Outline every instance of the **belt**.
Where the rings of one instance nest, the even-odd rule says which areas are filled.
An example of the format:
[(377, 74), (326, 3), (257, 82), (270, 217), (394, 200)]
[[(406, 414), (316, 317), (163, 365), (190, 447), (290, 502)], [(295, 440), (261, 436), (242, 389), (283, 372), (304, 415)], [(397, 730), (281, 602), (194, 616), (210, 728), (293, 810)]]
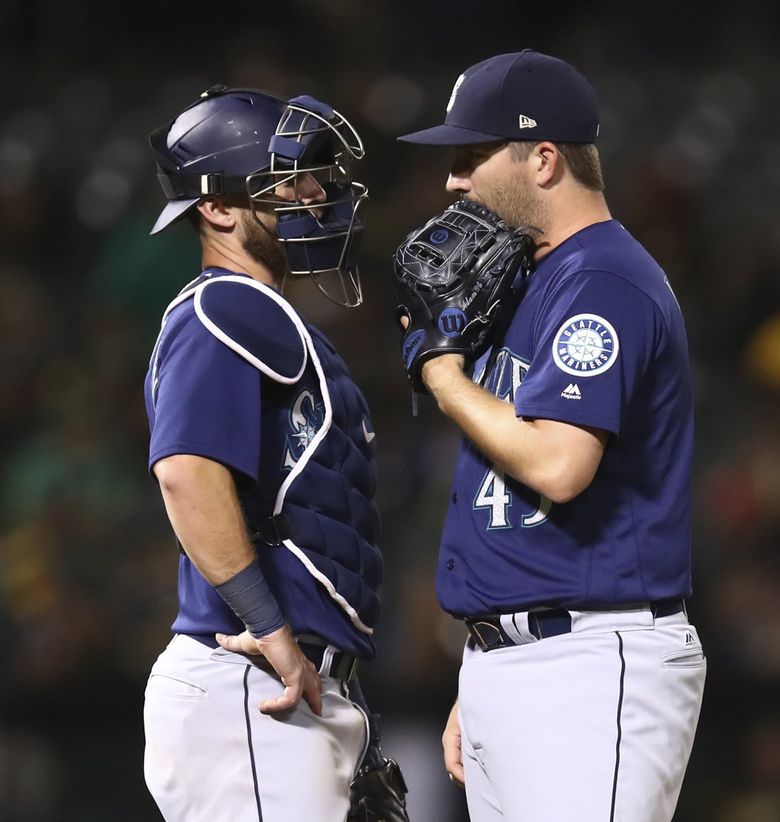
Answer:
[[(333, 646), (325, 646), (299, 641), (299, 646), (305, 655), (314, 665), (321, 675), (345, 681), (349, 681), (355, 675), (358, 663), (358, 658), (345, 652), (339, 651), (333, 651)], [(330, 660), (325, 659), (329, 654)], [(325, 661), (325, 670), (322, 669)]]
[[(513, 646), (521, 644), (507, 634), (501, 624), (501, 614), (490, 614), (483, 616), (465, 619), (464, 621), (473, 642), (484, 652), (503, 647)], [(528, 611), (528, 626), (531, 633), (539, 640), (570, 633), (572, 629), (572, 618), (569, 610), (562, 608), (549, 608)], [(685, 600), (680, 598), (655, 601), (640, 607), (648, 607), (655, 618), (669, 616), (685, 611)], [(616, 605), (615, 608), (630, 608), (635, 606)]]
[[(341, 680), (348, 681), (355, 675), (358, 663), (358, 658), (345, 652), (337, 650), (317, 637), (306, 635), (297, 639), (298, 645), (303, 653), (314, 665), (321, 675)], [(213, 649), (220, 647), (213, 634), (188, 634), (186, 635)], [(261, 667), (270, 669), (272, 667), (262, 655), (246, 655)]]

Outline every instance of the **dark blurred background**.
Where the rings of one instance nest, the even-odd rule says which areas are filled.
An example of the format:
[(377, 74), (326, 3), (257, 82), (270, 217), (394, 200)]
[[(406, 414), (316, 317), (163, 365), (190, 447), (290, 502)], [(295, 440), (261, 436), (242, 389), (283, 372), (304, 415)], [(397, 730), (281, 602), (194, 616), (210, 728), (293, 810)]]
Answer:
[(162, 204), (145, 136), (216, 82), (321, 96), (348, 115), (368, 146), (361, 174), (373, 194), (362, 264), (366, 303), (356, 312), (335, 309), (306, 284), (292, 294), (305, 316), (333, 336), (375, 412), (387, 574), (377, 662), (364, 669), (364, 687), (385, 722), (385, 751), (400, 758), (410, 784), (412, 822), (463, 822), (464, 796), (449, 784), (440, 761), (439, 737), (454, 694), (463, 629), (437, 609), (432, 572), (458, 434), (429, 405), (413, 420), (392, 315), (390, 254), (405, 233), (445, 206), (448, 153), (395, 143), (398, 134), (440, 121), (454, 80), (464, 68), (492, 54), (532, 47), (572, 61), (596, 86), (602, 105), (601, 150), (612, 212), (665, 267), (687, 317), (697, 397), (693, 620), (699, 627), (711, 664), (700, 728), (675, 822), (776, 822), (780, 817), (780, 601), (778, 597), (780, 494), (780, 75), (778, 6), (763, 3), (539, 4), (513, 2), (358, 0), (119, 5), (88, 0), (1, 0), (0, 9), (0, 431), (2, 442), (0, 525), (0, 819), (8, 822), (85, 822), (159, 820), (142, 778), (142, 697), (148, 668), (166, 642), (175, 607), (176, 551), (155, 485), (146, 474), (147, 432), (141, 385), (162, 310), (181, 285), (198, 273), (197, 243), (184, 224), (151, 239), (146, 235)]

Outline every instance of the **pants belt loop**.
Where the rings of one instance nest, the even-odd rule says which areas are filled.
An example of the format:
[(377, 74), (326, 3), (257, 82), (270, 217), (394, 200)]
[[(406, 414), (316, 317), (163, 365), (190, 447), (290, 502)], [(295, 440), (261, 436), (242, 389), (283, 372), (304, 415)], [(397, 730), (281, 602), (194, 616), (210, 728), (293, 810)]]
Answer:
[(320, 676), (331, 676), (331, 667), (333, 659), (337, 649), (331, 645), (327, 645), (323, 651), (322, 662), (318, 672)]
[(538, 641), (537, 637), (531, 632), (529, 622), (529, 611), (510, 614), (501, 615), (500, 619), (501, 627), (510, 639), (517, 644), (525, 644)]

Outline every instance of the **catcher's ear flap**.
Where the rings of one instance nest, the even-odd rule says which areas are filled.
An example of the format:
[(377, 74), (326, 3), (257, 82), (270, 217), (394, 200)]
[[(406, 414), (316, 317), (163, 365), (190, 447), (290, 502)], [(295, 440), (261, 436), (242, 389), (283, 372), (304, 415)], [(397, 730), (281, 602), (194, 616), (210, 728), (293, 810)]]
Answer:
[[(402, 333), (405, 333), (411, 323), (411, 315), (406, 305), (398, 305), (395, 310), (395, 319)], [(406, 324), (402, 323), (405, 318), (407, 320)]]

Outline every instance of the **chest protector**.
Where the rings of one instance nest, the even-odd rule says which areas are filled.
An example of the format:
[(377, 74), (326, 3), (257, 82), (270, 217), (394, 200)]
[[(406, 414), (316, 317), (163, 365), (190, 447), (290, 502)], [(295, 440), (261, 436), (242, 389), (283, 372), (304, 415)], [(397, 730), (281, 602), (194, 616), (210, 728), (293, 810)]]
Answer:
[(260, 528), (266, 538), (291, 552), (340, 607), (359, 631), (371, 635), (379, 613), (378, 590), (384, 569), (378, 546), (379, 516), (373, 498), (375, 492), (374, 435), (366, 402), (330, 343), (318, 330), (308, 327), (288, 302), (277, 291), (246, 276), (205, 273), (186, 287), (168, 307), (165, 316), (176, 306), (191, 298), (199, 320), (217, 338), (274, 382), (292, 386), (306, 381), (323, 411), (316, 430), (310, 431), (304, 447), (277, 490), (270, 528)]

